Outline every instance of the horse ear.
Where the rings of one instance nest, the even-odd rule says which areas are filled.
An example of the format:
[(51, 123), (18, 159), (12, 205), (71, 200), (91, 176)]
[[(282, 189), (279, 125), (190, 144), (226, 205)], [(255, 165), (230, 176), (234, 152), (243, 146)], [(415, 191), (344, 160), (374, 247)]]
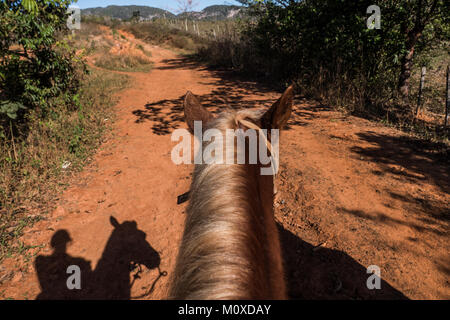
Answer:
[(262, 128), (267, 129), (282, 129), (287, 122), (291, 114), (292, 108), (292, 103), (294, 94), (293, 85), (292, 85), (287, 88), (283, 94), (271, 107), (267, 112), (265, 112), (261, 119), (262, 123)]
[(119, 227), (120, 224), (117, 220), (117, 219), (112, 216), (110, 216), (110, 222), (112, 226), (116, 228)]
[(207, 110), (201, 105), (196, 96), (189, 91), (187, 91), (184, 101), (184, 108), (185, 120), (192, 134), (194, 131), (194, 121), (202, 121), (202, 127), (204, 128), (208, 122), (214, 119), (213, 114)]

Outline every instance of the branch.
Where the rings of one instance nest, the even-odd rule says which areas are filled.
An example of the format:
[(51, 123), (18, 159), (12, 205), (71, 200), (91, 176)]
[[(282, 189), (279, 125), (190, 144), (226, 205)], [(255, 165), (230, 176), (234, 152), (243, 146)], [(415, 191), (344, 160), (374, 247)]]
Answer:
[(17, 55), (21, 57), (25, 58), (31, 61), (31, 59), (28, 54), (28, 52), (24, 51), (25, 52), (20, 51), (12, 50), (7, 49), (6, 52), (6, 54), (10, 54)]
[(434, 0), (430, 9), (429, 14), (428, 12), (427, 16), (424, 21), (424, 25), (426, 25), (430, 20), (431, 19), (434, 12), (437, 6), (437, 4), (439, 0)]

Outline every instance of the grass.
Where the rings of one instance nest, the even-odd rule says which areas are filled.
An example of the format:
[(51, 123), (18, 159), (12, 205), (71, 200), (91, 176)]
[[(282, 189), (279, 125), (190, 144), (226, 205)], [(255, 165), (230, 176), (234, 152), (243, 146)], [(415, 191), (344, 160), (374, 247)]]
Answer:
[(149, 72), (151, 69), (153, 64), (148, 58), (132, 54), (120, 55), (103, 54), (96, 58), (95, 63), (96, 66), (102, 68), (110, 70), (118, 71), (131, 72)]
[(52, 208), (52, 204), (60, 191), (67, 186), (66, 182), (71, 173), (81, 169), (102, 141), (107, 131), (113, 117), (113, 111), (112, 106), (117, 102), (114, 93), (126, 87), (129, 81), (127, 76), (103, 71), (94, 70), (84, 81), (76, 106), (71, 108), (66, 107), (56, 108), (47, 119), (41, 119), (30, 116), (28, 135), (20, 139), (15, 138), (9, 142), (4, 138), (0, 140), (0, 261), (15, 254), (24, 255), (31, 248), (23, 244), (19, 239), (25, 228), (42, 219)]
[(151, 52), (147, 50), (140, 44), (139, 44), (135, 47), (139, 50), (143, 52), (142, 53), (148, 57), (151, 57), (152, 56)]

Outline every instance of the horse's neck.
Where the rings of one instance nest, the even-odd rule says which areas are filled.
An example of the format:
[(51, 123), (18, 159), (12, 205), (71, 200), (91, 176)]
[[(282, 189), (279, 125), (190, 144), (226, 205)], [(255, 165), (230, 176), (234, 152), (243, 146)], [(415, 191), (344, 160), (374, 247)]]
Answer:
[(175, 273), (175, 285), (172, 291), (172, 297), (176, 298), (213, 299), (243, 299), (266, 298), (271, 296), (271, 284), (268, 280), (271, 260), (267, 251), (270, 241), (265, 219), (271, 213), (271, 203), (268, 210), (264, 209), (261, 199), (261, 183), (269, 181), (256, 178), (257, 166), (241, 165), (212, 165), (210, 166), (198, 166), (195, 171), (191, 192), (191, 196), (183, 239)]

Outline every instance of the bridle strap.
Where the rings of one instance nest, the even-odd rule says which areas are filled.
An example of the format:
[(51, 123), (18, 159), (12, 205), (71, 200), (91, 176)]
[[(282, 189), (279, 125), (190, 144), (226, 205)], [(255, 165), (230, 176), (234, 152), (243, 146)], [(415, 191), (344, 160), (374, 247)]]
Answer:
[(270, 142), (271, 141), (268, 141), (267, 135), (265, 135), (260, 127), (252, 122), (242, 119), (236, 119), (236, 121), (247, 127), (247, 128), (257, 130), (263, 138), (267, 148), (272, 155), (272, 146)]
[[(265, 144), (271, 155), (272, 157), (272, 145), (270, 141), (268, 139), (267, 135), (265, 135), (261, 128), (257, 125), (252, 122), (248, 121), (244, 119), (238, 119), (237, 117), (236, 121), (247, 127), (247, 128), (257, 130), (262, 138), (264, 139)], [(272, 167), (274, 167), (273, 163), (271, 160), (271, 166), (273, 170), (274, 168)], [(274, 177), (276, 177), (276, 173), (274, 173)], [(276, 171), (271, 171), (274, 172)]]

